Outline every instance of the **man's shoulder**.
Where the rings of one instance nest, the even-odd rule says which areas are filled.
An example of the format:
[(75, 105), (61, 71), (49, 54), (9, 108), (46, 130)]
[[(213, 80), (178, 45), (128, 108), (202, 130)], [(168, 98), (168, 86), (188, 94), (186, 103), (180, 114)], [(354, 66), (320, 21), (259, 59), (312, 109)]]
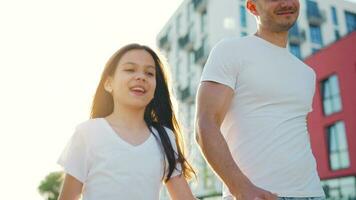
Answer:
[(244, 55), (248, 49), (251, 43), (251, 38), (250, 36), (240, 37), (237, 36), (233, 37), (227, 37), (222, 39), (218, 42), (216, 43), (212, 49), (213, 54), (217, 56), (228, 57), (232, 56), (234, 57), (237, 55)]
[(235, 36), (233, 37), (227, 37), (220, 40), (215, 46), (215, 47), (234, 48), (241, 48), (244, 46), (241, 46), (241, 45), (249, 43), (251, 41), (251, 37), (250, 36), (246, 36), (242, 37)]

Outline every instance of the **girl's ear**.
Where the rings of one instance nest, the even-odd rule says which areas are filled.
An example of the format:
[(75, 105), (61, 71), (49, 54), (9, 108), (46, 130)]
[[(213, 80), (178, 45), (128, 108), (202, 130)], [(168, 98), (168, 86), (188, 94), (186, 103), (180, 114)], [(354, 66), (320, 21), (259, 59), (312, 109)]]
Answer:
[(250, 13), (251, 13), (256, 16), (258, 16), (258, 12), (257, 11), (255, 2), (252, 1), (254, 0), (247, 0), (246, 2), (246, 6)]
[(105, 91), (111, 94), (113, 89), (112, 88), (111, 84), (112, 86), (112, 79), (113, 78), (109, 77), (105, 80), (104, 85), (104, 87)]

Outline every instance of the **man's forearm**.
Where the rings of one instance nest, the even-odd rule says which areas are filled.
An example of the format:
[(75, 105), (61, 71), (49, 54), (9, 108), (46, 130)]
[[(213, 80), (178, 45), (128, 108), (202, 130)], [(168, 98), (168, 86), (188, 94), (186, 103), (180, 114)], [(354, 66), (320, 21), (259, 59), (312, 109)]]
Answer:
[[(246, 176), (242, 173), (233, 159), (231, 153), (228, 148), (227, 144), (221, 133), (219, 128), (211, 122), (210, 125), (197, 125), (197, 139), (200, 147), (206, 159), (214, 170), (218, 175), (224, 182), (228, 187), (232, 193), (236, 193), (246, 184), (250, 183)], [(208, 122), (204, 124), (209, 124)]]

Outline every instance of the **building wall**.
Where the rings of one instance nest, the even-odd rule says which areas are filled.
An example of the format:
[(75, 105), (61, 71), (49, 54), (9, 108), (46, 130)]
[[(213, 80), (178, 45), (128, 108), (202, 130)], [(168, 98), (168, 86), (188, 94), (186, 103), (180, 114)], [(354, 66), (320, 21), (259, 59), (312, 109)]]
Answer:
[[(356, 175), (356, 92), (356, 32), (353, 33), (330, 46), (320, 51), (316, 54), (306, 59), (305, 62), (314, 69), (317, 75), (317, 86), (313, 104), (313, 111), (310, 115), (309, 122), (309, 131), (311, 135), (311, 141), (313, 152), (317, 158), (318, 170), (321, 179), (326, 179), (352, 175)], [(327, 141), (326, 127), (340, 120), (344, 121), (346, 130), (346, 136), (348, 144), (350, 163), (350, 167), (347, 169), (343, 169), (334, 171), (330, 169), (329, 160), (328, 145)], [(321, 90), (321, 82), (326, 78), (335, 73), (338, 77), (342, 103), (342, 110), (329, 116), (325, 116), (323, 110)]]
[[(245, 4), (245, 0), (184, 0), (180, 6), (159, 33), (157, 37), (157, 43), (163, 53), (166, 57), (171, 67), (175, 95), (179, 101), (179, 116), (184, 128), (185, 132), (186, 143), (189, 151), (189, 158), (194, 161), (193, 165), (197, 168), (198, 176), (198, 181), (191, 186), (196, 195), (204, 195), (219, 192), (221, 191), (221, 183), (209, 168), (201, 155), (194, 138), (195, 96), (204, 64), (212, 47), (220, 40), (226, 37), (237, 36), (241, 36), (247, 34), (253, 34), (256, 30), (256, 22), (254, 17), (245, 10), (241, 9)], [(335, 35), (335, 30), (339, 32), (340, 37), (346, 35), (347, 31), (345, 19), (345, 10), (356, 14), (356, 4), (343, 0), (309, 0), (317, 3), (317, 9), (320, 14), (316, 24), (320, 27), (322, 44), (316, 44), (312, 42), (310, 25), (311, 21), (307, 14), (307, 0), (300, 0), (301, 6), (300, 15), (297, 22), (298, 29), (294, 47), (290, 39), (288, 47), (291, 51), (296, 47), (300, 48), (300, 58), (302, 59), (312, 54), (314, 49), (319, 49), (331, 43), (337, 39)], [(338, 22), (336, 25), (332, 20), (332, 6), (335, 7)], [(185, 46), (179, 45), (180, 39), (187, 35), (189, 33), (189, 39)], [(327, 156), (320, 150), (314, 152), (318, 156)], [(241, 19), (244, 15), (246, 17), (245, 26)], [(200, 49), (206, 50), (201, 54)], [(312, 148), (318, 148), (314, 144)], [(313, 135), (312, 141), (316, 140)]]

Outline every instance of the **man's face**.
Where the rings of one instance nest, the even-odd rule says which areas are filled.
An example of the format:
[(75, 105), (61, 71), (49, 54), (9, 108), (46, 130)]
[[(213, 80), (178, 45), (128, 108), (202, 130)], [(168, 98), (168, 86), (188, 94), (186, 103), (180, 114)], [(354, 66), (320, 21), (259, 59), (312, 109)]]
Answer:
[(255, 5), (255, 12), (252, 12), (250, 7), (250, 10), (257, 18), (259, 26), (260, 26), (273, 32), (284, 32), (289, 30), (293, 25), (297, 19), (299, 14), (299, 9), (300, 7), (299, 0), (248, 0), (248, 2)]

